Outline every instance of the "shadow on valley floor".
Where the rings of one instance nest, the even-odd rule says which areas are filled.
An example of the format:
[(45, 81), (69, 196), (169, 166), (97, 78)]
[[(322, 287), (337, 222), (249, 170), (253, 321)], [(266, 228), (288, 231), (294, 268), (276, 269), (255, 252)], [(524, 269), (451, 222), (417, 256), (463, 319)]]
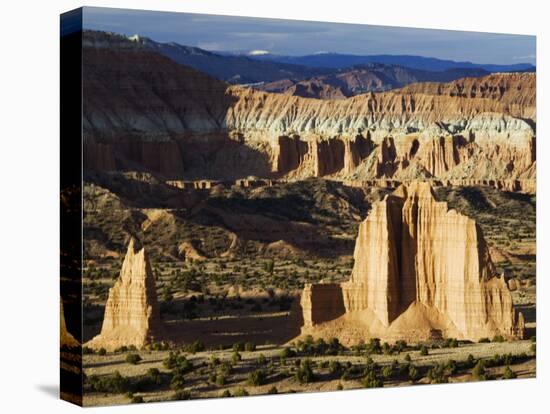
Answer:
[(294, 315), (248, 315), (241, 317), (227, 317), (209, 320), (174, 321), (166, 324), (170, 333), (170, 339), (176, 343), (189, 343), (197, 340), (209, 347), (223, 345), (230, 345), (237, 342), (249, 341), (258, 344), (285, 344), (300, 334), (301, 321)]
[[(177, 344), (190, 343), (198, 340), (208, 347), (216, 347), (220, 345), (231, 345), (237, 342), (253, 342), (259, 345), (274, 344), (279, 345), (287, 343), (299, 335), (303, 321), (301, 307), (296, 299), (288, 311), (281, 311), (271, 310), (260, 312), (249, 311), (243, 312), (238, 312), (227, 309), (221, 314), (213, 314), (199, 317), (195, 319), (174, 319), (172, 315), (164, 315), (163, 320), (167, 328), (168, 336), (164, 338)], [(101, 332), (101, 318), (95, 318), (93, 324), (88, 324), (83, 326), (84, 342), (85, 343)], [(103, 307), (95, 306), (94, 313), (103, 315)]]

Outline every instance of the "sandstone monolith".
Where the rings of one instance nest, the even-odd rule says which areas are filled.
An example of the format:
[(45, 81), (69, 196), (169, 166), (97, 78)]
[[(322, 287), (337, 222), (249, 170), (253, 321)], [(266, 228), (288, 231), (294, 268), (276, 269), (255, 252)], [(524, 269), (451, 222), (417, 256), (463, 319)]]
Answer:
[(162, 339), (164, 331), (160, 316), (156, 293), (155, 280), (145, 248), (137, 249), (135, 240), (131, 238), (118, 280), (109, 291), (109, 296), (105, 308), (104, 318), (101, 333), (85, 345), (95, 349), (103, 348), (110, 351), (122, 346), (128, 346), (133, 345), (140, 349), (147, 344)]
[(60, 342), (61, 346), (76, 347), (79, 345), (79, 342), (75, 339), (73, 335), (68, 332), (65, 319), (63, 302), (60, 298)]
[[(343, 298), (345, 314), (328, 322), (304, 324), (302, 332), (340, 337), (343, 342), (378, 337), (387, 340), (422, 340), (443, 337), (453, 337), (472, 340), (499, 335), (509, 338), (521, 338), (523, 334), (523, 316), (515, 313), (510, 292), (503, 276), (497, 275), (481, 230), (473, 219), (448, 209), (447, 203), (436, 201), (430, 185), (425, 182), (414, 182), (406, 186), (402, 185), (380, 202), (374, 203), (367, 219), (361, 223), (354, 251), (354, 266), (350, 280), (341, 284), (341, 292), (332, 288), (332, 299), (324, 295), (323, 302), (335, 302)], [(323, 310), (312, 303), (313, 309), (304, 308), (304, 322), (309, 315), (316, 314), (319, 321), (326, 321), (331, 316), (318, 316)], [(316, 285), (304, 288), (303, 298), (307, 298)]]

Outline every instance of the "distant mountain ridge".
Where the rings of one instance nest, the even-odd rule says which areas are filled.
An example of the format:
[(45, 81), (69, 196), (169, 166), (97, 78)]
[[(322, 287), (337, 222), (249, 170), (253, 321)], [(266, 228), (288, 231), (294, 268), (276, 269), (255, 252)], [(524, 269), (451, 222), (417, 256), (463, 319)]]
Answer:
[(399, 66), (374, 63), (363, 65), (359, 65), (349, 69), (337, 70), (331, 74), (318, 76), (304, 80), (294, 81), (287, 79), (266, 83), (254, 88), (270, 92), (284, 93), (288, 95), (324, 99), (341, 99), (368, 92), (379, 92), (403, 87), (412, 83), (423, 82), (447, 82), (466, 77), (481, 77), (491, 73), (483, 69), (471, 68), (454, 68), (437, 72), (406, 68)]
[[(387, 57), (408, 65), (397, 65), (393, 63), (363, 62), (374, 59), (372, 56), (361, 56), (334, 54), (320, 54), (300, 57), (276, 56), (262, 50), (246, 55), (223, 52), (214, 53), (197, 47), (183, 45), (173, 42), (161, 43), (140, 35), (126, 36), (120, 34), (86, 30), (84, 38), (85, 44), (91, 44), (95, 47), (113, 47), (143, 49), (151, 50), (177, 63), (194, 69), (228, 83), (256, 88), (260, 90), (304, 97), (324, 99), (341, 99), (363, 93), (384, 91), (403, 87), (409, 84), (419, 82), (447, 82), (466, 77), (478, 77), (488, 75), (492, 71), (467, 62), (471, 67), (455, 66), (463, 63), (416, 56), (400, 56), (378, 55), (382, 58)], [(493, 69), (510, 69), (495, 65), (488, 65)], [(415, 65), (433, 68), (429, 70), (414, 67)], [(332, 67), (321, 67), (307, 66), (325, 64)], [(524, 63), (513, 67), (525, 69)], [(279, 59), (291, 62), (278, 62)]]
[(497, 72), (516, 72), (535, 71), (536, 67), (529, 63), (505, 64), (481, 64), (464, 61), (463, 62), (421, 56), (409, 55), (361, 55), (330, 53), (315, 54), (300, 56), (291, 56), (271, 54), (254, 55), (249, 57), (256, 60), (269, 61), (292, 64), (301, 65), (314, 68), (327, 68), (340, 69), (353, 66), (372, 63), (388, 64), (402, 66), (414, 69), (433, 71), (441, 71), (459, 68), (482, 69), (492, 73)]

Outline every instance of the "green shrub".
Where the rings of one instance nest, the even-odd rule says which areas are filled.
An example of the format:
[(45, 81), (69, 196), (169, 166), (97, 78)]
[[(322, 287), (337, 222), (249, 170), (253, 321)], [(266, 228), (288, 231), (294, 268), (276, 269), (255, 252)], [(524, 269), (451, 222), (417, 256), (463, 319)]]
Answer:
[(407, 362), (411, 362), (411, 358), (410, 354), (406, 354), (405, 358), (403, 359)]
[(244, 350), (248, 352), (252, 352), (256, 350), (256, 345), (252, 342), (246, 342), (244, 346)]
[(107, 354), (105, 353), (107, 353), (105, 348), (100, 348), (97, 353), (98, 355), (103, 356)]
[(237, 397), (248, 396), (249, 394), (246, 389), (242, 388), (238, 388), (238, 389), (234, 391), (233, 396)]
[(490, 341), (490, 339), (485, 337), (484, 338), (480, 338), (478, 342), (479, 343), (489, 343)]
[(247, 379), (247, 384), (250, 385), (255, 386), (259, 386), (265, 384), (267, 376), (267, 375), (266, 371), (262, 369), (259, 369), (249, 373)]
[(274, 386), (273, 386), (268, 390), (267, 394), (278, 394), (278, 389)]
[(265, 262), (264, 266), (264, 270), (269, 274), (273, 274), (274, 268), (274, 261), (275, 260), (271, 259), (266, 262)]
[(142, 396), (132, 396), (131, 401), (131, 403), (143, 403), (144, 401)]
[(340, 383), (338, 383), (337, 388), (337, 390), (343, 390), (343, 385)]
[(232, 397), (232, 396), (229, 390), (224, 390), (220, 395), (221, 398), (227, 398)]
[(260, 354), (257, 358), (256, 361), (257, 364), (262, 366), (265, 365), (267, 360), (264, 354)]
[(391, 366), (389, 365), (387, 366), (385, 366), (382, 370), (382, 374), (383, 378), (387, 379), (391, 378), (393, 371)]
[(406, 341), (402, 340), (398, 340), (394, 345), (394, 349), (397, 353), (401, 353), (402, 352), (407, 348), (407, 344)]
[(192, 363), (183, 355), (178, 352), (170, 352), (168, 357), (163, 361), (163, 365), (167, 368), (178, 372), (182, 374), (189, 372), (193, 369)]
[(301, 360), (300, 365), (295, 374), (295, 377), (298, 382), (302, 384), (313, 382), (315, 377), (312, 369), (312, 365), (310, 359), (306, 359), (302, 361)]
[(281, 358), (285, 358), (292, 357), (296, 356), (296, 355), (295, 351), (288, 347), (284, 347), (279, 353), (279, 355)]
[(173, 398), (175, 400), (187, 400), (191, 399), (191, 394), (189, 391), (183, 390), (179, 390), (174, 393)]
[(492, 342), (495, 342), (500, 343), (505, 341), (504, 337), (501, 335), (495, 335), (492, 340)]
[(451, 359), (452, 360), (448, 360), (445, 367), (449, 374), (449, 375), (453, 375), (454, 374), (458, 371), (458, 367), (456, 361)]
[(139, 354), (128, 354), (126, 357), (126, 362), (131, 364), (133, 365), (137, 365), (142, 359)]
[(215, 375), (215, 377), (214, 381), (217, 386), (223, 386), (225, 385), (227, 381), (227, 377), (226, 374), (222, 373), (219, 373)]
[(342, 369), (340, 362), (336, 360), (331, 360), (328, 364), (329, 371), (332, 375), (340, 373)]
[(428, 348), (424, 345), (423, 344), (420, 348), (420, 355), (424, 356), (428, 355), (429, 351), (428, 353)]
[(517, 374), (509, 367), (511, 366), (506, 366), (503, 376), (503, 379), (513, 379), (517, 378)]
[(472, 370), (472, 375), (475, 379), (480, 380), (486, 380), (487, 378), (486, 374), (485, 365), (483, 361), (479, 360), (476, 364)]
[(239, 342), (232, 344), (232, 350), (235, 352), (240, 352), (244, 351), (245, 347), (244, 343), (240, 342)]
[(82, 348), (82, 353), (85, 355), (90, 354), (94, 354), (95, 352), (92, 348), (85, 346), (83, 347)]
[(146, 373), (146, 377), (150, 382), (151, 383), (156, 385), (160, 385), (162, 381), (161, 379), (161, 375), (160, 371), (156, 368), (149, 368)]
[(445, 340), (444, 347), (451, 348), (457, 348), (458, 346), (458, 340), (455, 338), (449, 338)]
[(189, 353), (193, 354), (197, 352), (201, 352), (205, 350), (205, 346), (204, 345), (201, 341), (197, 340), (192, 343), (185, 346), (184, 347), (185, 352), (189, 352)]
[(383, 382), (377, 377), (374, 371), (369, 371), (365, 377), (363, 379), (362, 383), (365, 388), (378, 388), (383, 386)]
[(242, 357), (239, 352), (234, 352), (232, 355), (232, 360), (233, 364), (237, 364), (238, 362), (242, 360)]
[(367, 352), (378, 354), (380, 354), (382, 351), (379, 338), (371, 338), (368, 345), (366, 346), (367, 350)]
[(428, 378), (431, 384), (449, 383), (448, 382), (448, 377), (446, 374), (445, 369), (445, 365), (440, 364), (436, 364), (436, 365), (429, 369), (427, 375)]
[(127, 378), (122, 376), (119, 371), (115, 371), (112, 376), (108, 376), (100, 377), (93, 375), (87, 378), (87, 384), (91, 389), (93, 391), (105, 393), (121, 394), (130, 390), (130, 383)]
[(170, 383), (170, 387), (174, 390), (181, 390), (185, 385), (185, 380), (184, 376), (180, 373), (178, 373), (174, 375), (173, 376)]
[(408, 370), (408, 376), (411, 381), (414, 382), (420, 379), (420, 373), (416, 366), (412, 364), (410, 364)]
[(219, 369), (219, 371), (227, 375), (231, 374), (233, 370), (233, 368), (232, 364), (228, 361), (223, 361), (220, 365), (218, 369)]

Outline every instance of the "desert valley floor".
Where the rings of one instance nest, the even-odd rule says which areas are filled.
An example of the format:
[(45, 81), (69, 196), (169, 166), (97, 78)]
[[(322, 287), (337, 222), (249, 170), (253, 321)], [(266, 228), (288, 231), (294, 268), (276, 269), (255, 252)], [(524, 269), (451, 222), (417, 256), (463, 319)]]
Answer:
[[(132, 229), (148, 247), (155, 278), (160, 317), (170, 333), (165, 340), (142, 349), (124, 346), (108, 350), (84, 348), (85, 404), (90, 405), (166, 400), (172, 398), (206, 398), (231, 395), (348, 389), (367, 386), (392, 386), (513, 377), (531, 377), (535, 375), (536, 286), (535, 281), (535, 196), (508, 192), (489, 187), (434, 187), (435, 195), (458, 211), (475, 219), (482, 229), (498, 272), (505, 275), (516, 308), (525, 318), (525, 340), (509, 340), (496, 336), (473, 341), (444, 338), (414, 342), (369, 340), (343, 344), (337, 341), (300, 335), (303, 319), (300, 307), (300, 294), (305, 283), (348, 281), (353, 267), (353, 248), (360, 218), (367, 214), (372, 203), (393, 191), (386, 188), (359, 189), (320, 179), (256, 187), (217, 187), (202, 190), (173, 188), (147, 175), (112, 173), (104, 176), (92, 176), (85, 192), (85, 225), (104, 237), (103, 242), (111, 248), (96, 254), (96, 241), (90, 242), (87, 250), (95, 256), (87, 260), (84, 283), (84, 342), (100, 333), (109, 289), (114, 285), (122, 264), (125, 229)], [(143, 207), (128, 207), (122, 197), (116, 195), (116, 186), (147, 194), (154, 198), (176, 199), (179, 192), (195, 202), (185, 209), (155, 208), (145, 201)], [(220, 225), (225, 215), (239, 214), (242, 208), (248, 218), (230, 232)], [(242, 242), (237, 234), (264, 234), (253, 241)], [(179, 386), (173, 376), (179, 371), (185, 380)], [(308, 223), (315, 223), (316, 233), (307, 235)], [(480, 360), (485, 361), (482, 374), (474, 370)], [(284, 239), (280, 239), (279, 226), (285, 226)], [(377, 373), (369, 384), (368, 375), (371, 371)], [(134, 362), (129, 355), (139, 355), (140, 361)]]

